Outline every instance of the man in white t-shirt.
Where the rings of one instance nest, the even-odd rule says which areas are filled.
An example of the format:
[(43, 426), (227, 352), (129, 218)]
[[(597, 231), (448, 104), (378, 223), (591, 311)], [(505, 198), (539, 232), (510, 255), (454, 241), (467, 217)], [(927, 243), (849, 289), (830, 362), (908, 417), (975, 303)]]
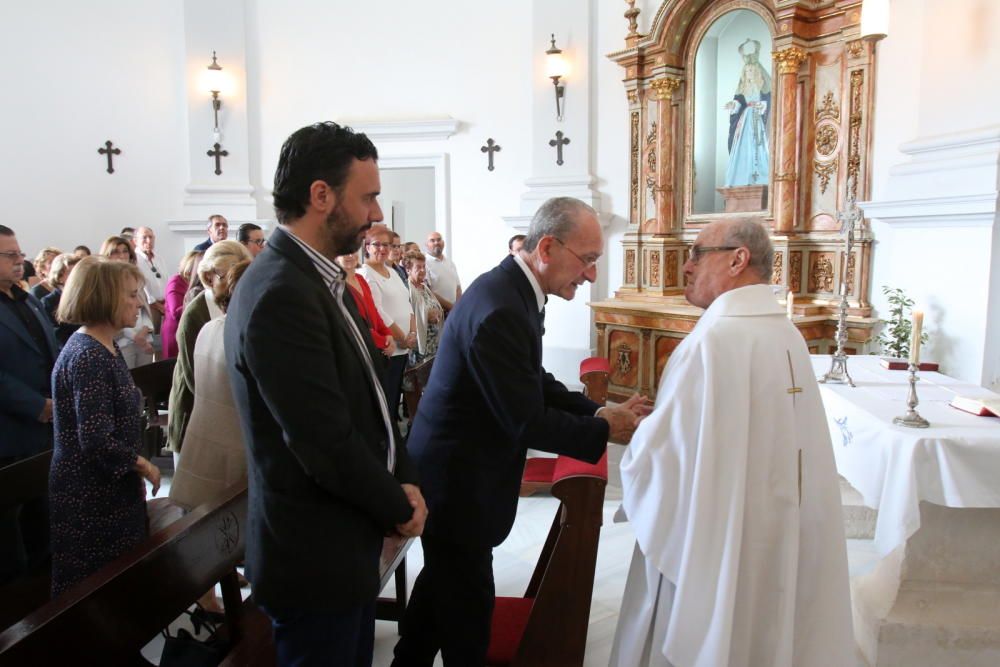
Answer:
[(445, 310), (449, 312), (463, 293), (455, 264), (444, 255), (445, 243), (440, 233), (435, 231), (430, 233), (427, 239), (426, 246), (429, 256), (426, 266), (427, 276), (427, 282)]
[(150, 227), (138, 227), (134, 233), (137, 265), (145, 278), (144, 291), (157, 325), (165, 312), (164, 304), (165, 300), (164, 286), (165, 281), (162, 258), (154, 254), (155, 241), (155, 234)]

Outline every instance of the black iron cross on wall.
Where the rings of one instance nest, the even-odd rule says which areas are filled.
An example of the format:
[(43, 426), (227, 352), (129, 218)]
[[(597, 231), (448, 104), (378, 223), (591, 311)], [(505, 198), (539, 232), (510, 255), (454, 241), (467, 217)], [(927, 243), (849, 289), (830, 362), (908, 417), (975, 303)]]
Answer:
[(221, 146), (219, 143), (215, 143), (212, 150), (207, 151), (207, 155), (215, 158), (215, 175), (222, 175), (221, 164), (221, 158), (229, 155), (228, 150), (220, 150)]
[(110, 174), (114, 173), (113, 160), (113, 156), (122, 154), (120, 148), (112, 148), (113, 144), (110, 140), (105, 142), (105, 148), (101, 148), (97, 149), (97, 152), (102, 155), (106, 155), (108, 165), (106, 171)]
[(481, 152), (488, 153), (488, 171), (494, 171), (494, 153), (501, 151), (501, 146), (495, 143), (492, 138), (488, 138), (486, 145), (481, 147)]
[(560, 166), (564, 164), (563, 157), (563, 146), (569, 144), (571, 139), (565, 138), (562, 131), (556, 131), (556, 138), (549, 141), (549, 145), (557, 149), (557, 159), (556, 163)]

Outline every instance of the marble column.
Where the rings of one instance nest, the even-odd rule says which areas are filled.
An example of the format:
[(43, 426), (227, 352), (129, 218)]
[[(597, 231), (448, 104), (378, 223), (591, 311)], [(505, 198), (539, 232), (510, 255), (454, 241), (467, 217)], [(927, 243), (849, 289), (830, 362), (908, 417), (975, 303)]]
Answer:
[(778, 71), (778, 103), (775, 139), (775, 171), (772, 195), (774, 218), (774, 232), (779, 233), (789, 233), (794, 230), (797, 195), (797, 184), (799, 171), (797, 137), (798, 108), (797, 79), (800, 65), (807, 57), (806, 50), (796, 46), (792, 46), (773, 53), (773, 59)]
[(681, 86), (681, 80), (677, 78), (668, 77), (651, 81), (650, 87), (657, 102), (656, 167), (655, 193), (657, 222), (655, 234), (668, 234), (678, 231), (674, 192), (674, 186), (676, 178), (675, 168), (674, 125), (674, 116), (672, 100), (673, 94)]

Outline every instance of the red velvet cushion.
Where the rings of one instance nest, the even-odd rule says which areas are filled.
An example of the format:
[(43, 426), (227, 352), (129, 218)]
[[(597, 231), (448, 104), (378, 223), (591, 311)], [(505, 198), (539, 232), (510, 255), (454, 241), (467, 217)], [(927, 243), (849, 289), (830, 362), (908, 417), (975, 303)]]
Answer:
[(596, 371), (610, 373), (611, 371), (609, 360), (602, 357), (592, 357), (583, 360), (580, 365), (580, 377), (587, 373)]
[(534, 600), (530, 598), (524, 598), (496, 597), (491, 624), (491, 634), (486, 663), (490, 666), (509, 665), (514, 658), (527, 624)]
[(552, 482), (554, 483), (566, 477), (583, 476), (589, 476), (596, 477), (607, 480), (607, 454), (606, 452), (596, 464), (591, 464), (566, 456), (559, 456), (556, 463), (552, 476)]
[(557, 459), (551, 458), (534, 457), (527, 459), (524, 470), (522, 481), (527, 482), (538, 482), (551, 483), (553, 480), (553, 472), (555, 468)]

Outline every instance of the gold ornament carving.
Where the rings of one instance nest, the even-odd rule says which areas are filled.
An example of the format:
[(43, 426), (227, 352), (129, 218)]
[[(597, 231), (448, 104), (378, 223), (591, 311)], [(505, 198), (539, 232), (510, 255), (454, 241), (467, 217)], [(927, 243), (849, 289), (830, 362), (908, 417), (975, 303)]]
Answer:
[(789, 286), (791, 291), (795, 293), (801, 292), (802, 258), (802, 251), (794, 251), (789, 253)]
[(832, 176), (836, 173), (839, 166), (839, 158), (836, 158), (832, 161), (826, 162), (814, 161), (814, 172), (818, 178), (820, 187), (821, 194), (824, 194), (828, 188)]
[(846, 45), (849, 57), (857, 59), (864, 55), (864, 43), (860, 40), (854, 40), (846, 43), (848, 44)]
[(816, 122), (826, 119), (835, 120), (840, 120), (840, 105), (835, 101), (833, 91), (828, 91), (816, 111)]
[(827, 157), (834, 153), (839, 139), (839, 133), (836, 127), (829, 123), (820, 124), (816, 129), (816, 150), (822, 157)]
[(646, 137), (646, 186), (651, 190), (655, 188), (656, 182), (656, 156), (657, 134), (657, 127), (655, 122), (653, 122)]
[(628, 375), (632, 368), (631, 363), (631, 348), (626, 344), (621, 344), (617, 349), (617, 367), (620, 375), (624, 376)]
[(627, 99), (630, 104), (634, 104), (638, 103), (639, 96), (637, 90), (628, 90), (627, 93)]
[(850, 75), (850, 105), (848, 155), (848, 163), (847, 167), (849, 188), (848, 199), (857, 200), (857, 184), (860, 172), (861, 160), (861, 128), (863, 117), (862, 106), (864, 75), (863, 70), (853, 70)]
[(677, 251), (670, 251), (665, 254), (665, 276), (664, 287), (672, 287), (677, 285), (677, 259), (678, 255)]
[(774, 255), (772, 270), (772, 284), (776, 285), (781, 284), (781, 280), (783, 265), (783, 257), (784, 253), (780, 252), (775, 252)]
[(811, 253), (810, 255), (809, 292), (813, 293), (824, 292), (833, 292), (834, 270), (834, 266), (831, 257), (832, 253)]
[(625, 274), (624, 284), (634, 286), (636, 283), (636, 249), (627, 249), (625, 253), (625, 264), (624, 268)]
[(681, 80), (669, 77), (653, 80), (649, 85), (655, 100), (670, 100), (672, 95), (681, 86)]
[(650, 271), (649, 282), (650, 286), (656, 287), (660, 287), (660, 259), (661, 255), (659, 251), (651, 251), (650, 256)]
[(806, 59), (808, 55), (806, 51), (800, 47), (793, 46), (782, 50), (773, 52), (772, 56), (774, 62), (778, 67), (779, 74), (797, 74), (800, 64)]
[(631, 113), (630, 130), (630, 205), (632, 213), (632, 222), (637, 221), (639, 216), (639, 190), (638, 167), (640, 158), (639, 155), (639, 125), (640, 115), (637, 111)]

